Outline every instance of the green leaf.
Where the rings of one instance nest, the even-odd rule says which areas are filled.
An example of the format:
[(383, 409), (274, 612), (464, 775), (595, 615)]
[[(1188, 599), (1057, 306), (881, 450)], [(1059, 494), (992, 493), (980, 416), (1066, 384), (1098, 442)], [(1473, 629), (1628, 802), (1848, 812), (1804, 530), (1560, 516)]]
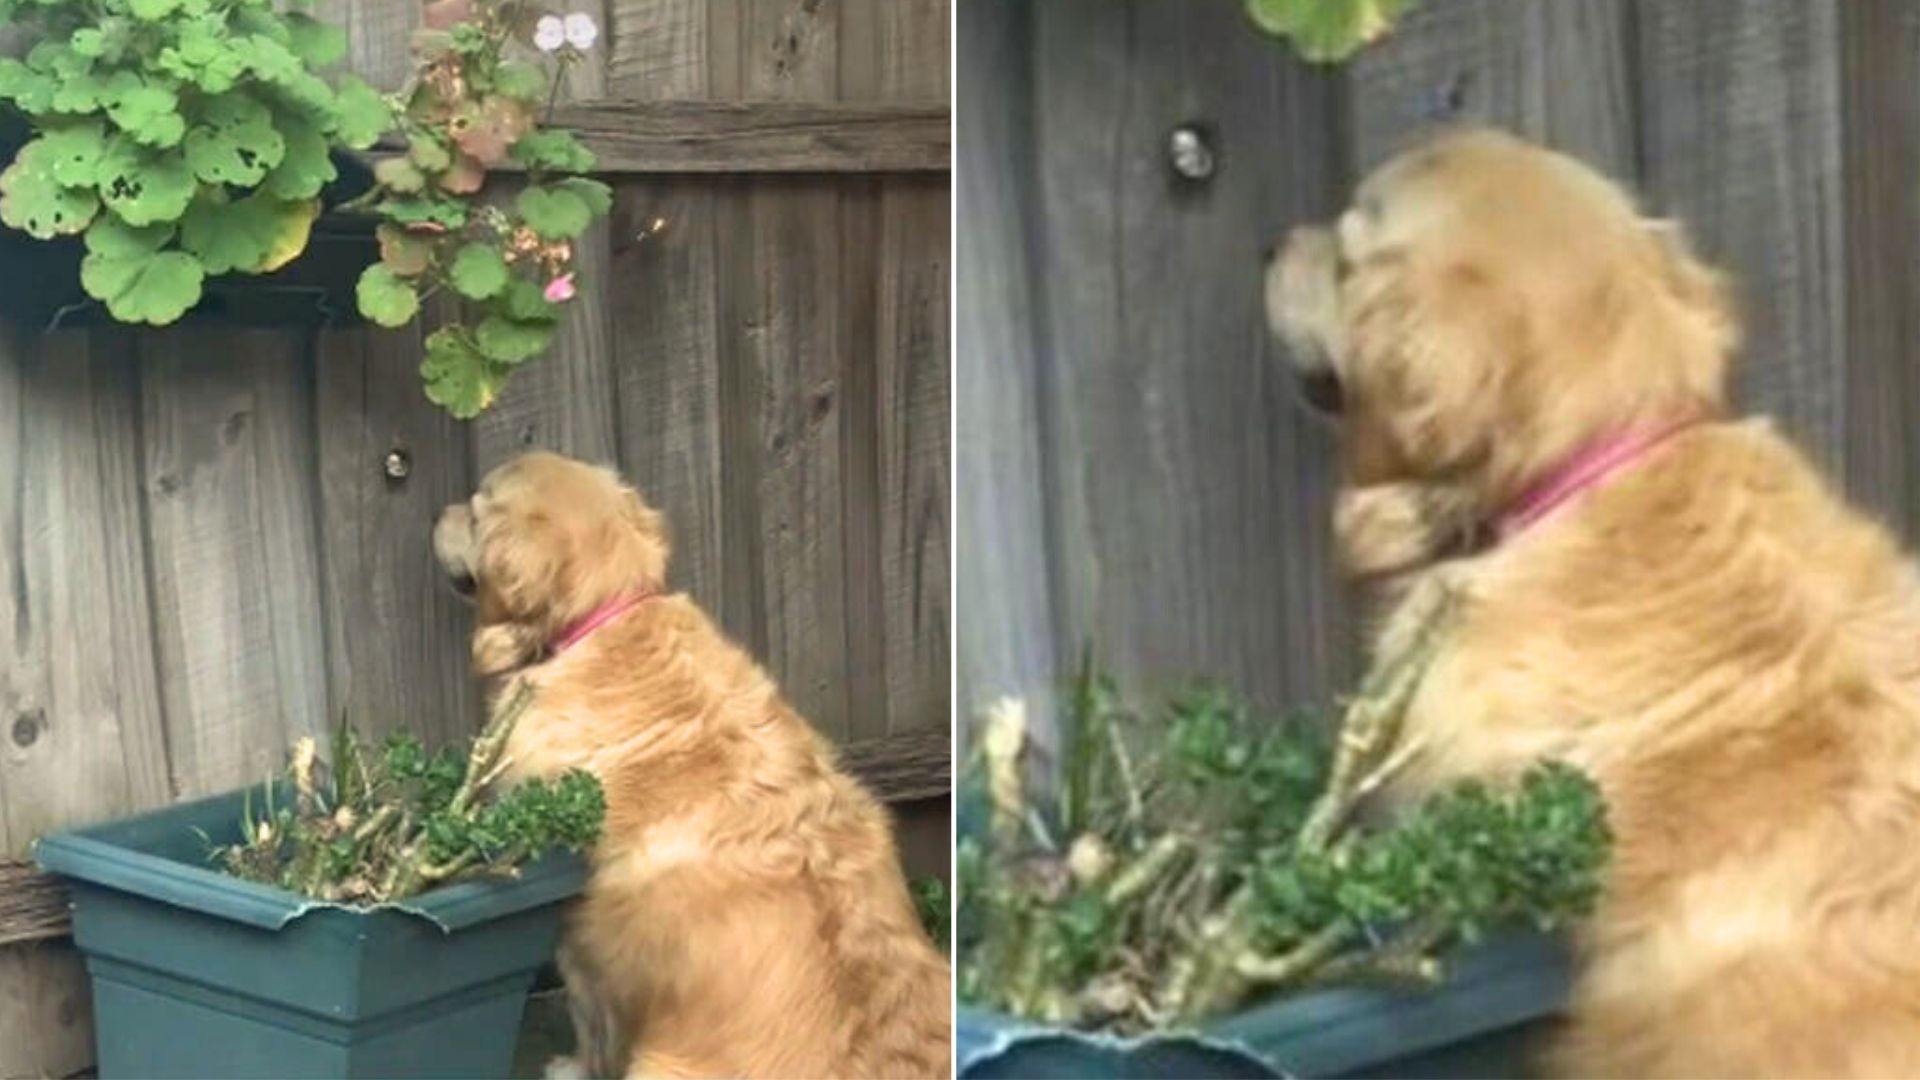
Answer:
[(437, 172), (447, 169), (452, 163), (452, 157), (445, 145), (430, 136), (420, 134), (409, 141), (408, 157), (417, 167), (428, 172)]
[(520, 322), (489, 314), (477, 327), (475, 337), (478, 348), (490, 359), (503, 364), (516, 365), (544, 351), (550, 345), (554, 332), (551, 322)]
[(383, 222), (376, 229), (381, 259), (395, 274), (405, 277), (417, 276), (425, 271), (431, 263), (436, 243), (432, 236), (415, 234), (393, 224)]
[(540, 286), (524, 278), (514, 278), (497, 304), (510, 319), (522, 322), (554, 322), (562, 311), (558, 305), (548, 302)]
[(1338, 62), (1347, 59), (1363, 47), (1381, 38), (1416, 0), (1246, 0), (1247, 13), (1261, 29), (1272, 35), (1290, 39), (1303, 59), (1318, 63)]
[(72, 78), (91, 71), (93, 59), (77, 52), (64, 42), (53, 40), (43, 40), (28, 51), (27, 65), (35, 70), (52, 74), (62, 78)]
[(387, 103), (373, 88), (357, 77), (349, 75), (339, 79), (336, 96), (336, 120), (335, 135), (351, 149), (365, 149), (372, 146), (392, 124), (392, 113)]
[(469, 299), (482, 300), (498, 294), (509, 282), (509, 270), (498, 250), (491, 246), (479, 243), (468, 243), (457, 253), (449, 271), (450, 280), (456, 290)]
[(35, 71), (19, 61), (8, 58), (0, 58), (0, 99), (9, 100), (25, 114), (36, 117), (55, 110), (55, 103), (63, 81), (56, 76)]
[(290, 245), (295, 253), (303, 249), (314, 211), (310, 201), (287, 201), (259, 194), (231, 201), (204, 194), (191, 205), (180, 224), (180, 246), (197, 257), (210, 275), (236, 271), (255, 273), (271, 269), (291, 258), (286, 250)]
[(144, 21), (155, 22), (164, 19), (180, 8), (182, 0), (128, 0), (127, 8), (135, 17)]
[(374, 169), (374, 179), (391, 191), (401, 194), (416, 194), (424, 189), (426, 181), (419, 168), (407, 157), (396, 157), (380, 160)]
[[(145, 240), (117, 237), (97, 245), (90, 232), (88, 248), (93, 249), (82, 261), (81, 283), (89, 295), (104, 302), (114, 318), (124, 322), (141, 322), (157, 325), (173, 322), (199, 301), (205, 272), (195, 257), (180, 251), (160, 251), (147, 246)], [(105, 217), (94, 228), (125, 229)]]
[(458, 419), (471, 419), (489, 407), (506, 378), (507, 372), (477, 351), (455, 327), (443, 327), (428, 335), (424, 358), (420, 369), (427, 397)]
[(99, 192), (104, 202), (127, 223), (135, 226), (179, 219), (192, 200), (198, 185), (180, 150), (150, 151), (125, 138), (111, 140), (102, 156), (97, 171)]
[(46, 130), (39, 141), (44, 145), (54, 180), (65, 187), (93, 187), (97, 181), (99, 161), (106, 147), (105, 124), (97, 119)]
[(254, 33), (232, 39), (227, 47), (238, 55), (255, 76), (266, 82), (278, 84), (310, 74), (301, 60), (287, 45), (265, 34)]
[(260, 183), (284, 158), (286, 145), (267, 107), (245, 94), (227, 94), (207, 102), (199, 122), (188, 132), (185, 141), (186, 160), (196, 176), (207, 183), (251, 187)]
[[(93, 113), (115, 97), (114, 81), (95, 73), (89, 73), (62, 81), (52, 96), (52, 109), (59, 112), (75, 114)], [(135, 78), (129, 73), (121, 72), (118, 76), (129, 79)]]
[(612, 188), (600, 181), (583, 177), (570, 177), (558, 181), (554, 186), (577, 196), (595, 217), (603, 217), (611, 212), (613, 204)]
[(515, 160), (528, 167), (567, 172), (590, 172), (596, 164), (595, 156), (569, 131), (562, 129), (548, 129), (527, 133), (512, 147), (510, 154)]
[(433, 223), (452, 229), (463, 227), (467, 220), (467, 210), (464, 202), (430, 197), (417, 197), (402, 199), (385, 199), (379, 205), (378, 210), (399, 224), (416, 224)]
[(141, 227), (130, 226), (110, 215), (99, 218), (87, 231), (84, 238), (85, 247), (90, 254), (121, 258), (158, 252), (176, 233), (172, 223)]
[(185, 134), (186, 124), (179, 112), (177, 94), (166, 85), (129, 76), (123, 83), (118, 77), (108, 89), (112, 96), (106, 103), (108, 115), (118, 127), (134, 139), (148, 146), (169, 147), (178, 143)]
[(544, 100), (549, 91), (548, 78), (545, 72), (535, 65), (518, 61), (505, 61), (495, 71), (493, 88), (497, 93), (530, 103), (538, 103)]
[(335, 64), (345, 57), (347, 49), (347, 35), (343, 29), (302, 13), (292, 13), (285, 16), (285, 25), (290, 35), (289, 46), (293, 53), (311, 67), (320, 68)]
[(528, 226), (546, 240), (570, 239), (582, 234), (592, 219), (592, 210), (578, 193), (555, 186), (530, 185), (522, 191), (516, 202), (516, 207)]
[(323, 80), (309, 73), (303, 72), (271, 84), (271, 91), (279, 102), (305, 115), (329, 124), (334, 120), (336, 100), (333, 89)]
[(359, 309), (366, 318), (378, 325), (391, 328), (404, 325), (416, 315), (419, 309), (419, 297), (413, 286), (399, 277), (386, 265), (375, 263), (362, 273), (356, 289), (356, 297)]
[(302, 199), (317, 196), (328, 182), (336, 178), (337, 170), (331, 158), (326, 137), (311, 119), (297, 115), (280, 115), (276, 121), (285, 145), (285, 151), (278, 165), (271, 170), (262, 182), (261, 190), (283, 199)]
[(0, 222), (40, 239), (78, 232), (87, 227), (97, 213), (100, 200), (92, 189), (65, 186), (59, 179), (60, 168), (64, 161), (57, 144), (50, 146), (47, 137), (42, 137), (26, 144), (7, 168), (0, 172)]
[(75, 30), (69, 39), (69, 46), (78, 55), (90, 58), (99, 58), (105, 52), (106, 40), (104, 32), (99, 27), (83, 27)]

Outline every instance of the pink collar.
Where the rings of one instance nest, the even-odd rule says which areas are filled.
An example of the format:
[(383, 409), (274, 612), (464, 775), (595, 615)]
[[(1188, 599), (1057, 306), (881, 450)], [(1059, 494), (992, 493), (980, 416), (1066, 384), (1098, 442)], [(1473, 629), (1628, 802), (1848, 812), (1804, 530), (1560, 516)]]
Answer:
[(1696, 415), (1657, 426), (1631, 428), (1596, 439), (1584, 446), (1543, 478), (1523, 491), (1496, 519), (1497, 539), (1506, 540), (1523, 531), (1575, 496), (1592, 487), (1641, 458), (1668, 439), (1701, 421)]
[(651, 591), (642, 591), (616, 597), (602, 603), (582, 618), (564, 628), (551, 640), (548, 650), (549, 657), (556, 656), (580, 642), (594, 631), (635, 607), (657, 595)]

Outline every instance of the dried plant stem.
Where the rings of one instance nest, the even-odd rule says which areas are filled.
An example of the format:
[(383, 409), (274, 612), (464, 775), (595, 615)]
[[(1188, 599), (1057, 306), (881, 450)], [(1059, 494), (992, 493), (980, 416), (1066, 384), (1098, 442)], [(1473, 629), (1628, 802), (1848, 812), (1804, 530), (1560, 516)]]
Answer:
[(497, 778), (505, 763), (502, 759), (505, 747), (519, 719), (531, 702), (533, 691), (531, 683), (521, 679), (515, 686), (513, 693), (496, 711), (472, 746), (465, 778), (449, 804), (449, 811), (462, 814), (470, 807), (475, 797)]
[(1361, 795), (1363, 782), (1392, 750), (1398, 740), (1405, 714), (1436, 651), (1440, 628), (1452, 611), (1452, 595), (1437, 583), (1429, 591), (1409, 599), (1409, 605), (1417, 605), (1411, 641), (1403, 650), (1381, 657), (1363, 681), (1359, 695), (1347, 705), (1340, 724), (1333, 765), (1326, 788), (1317, 799), (1299, 833), (1296, 846), (1303, 852), (1326, 851), (1346, 824)]
[(1233, 970), (1246, 984), (1280, 988), (1303, 981), (1319, 967), (1335, 957), (1355, 936), (1355, 929), (1346, 921), (1337, 921), (1326, 925), (1279, 956), (1267, 957), (1244, 953), (1234, 959)]
[(1185, 838), (1178, 834), (1169, 833), (1158, 838), (1107, 885), (1105, 899), (1108, 906), (1115, 909), (1125, 906), (1144, 893), (1172, 868), (1190, 847)]
[(1431, 918), (1417, 922), (1377, 949), (1355, 951), (1332, 959), (1312, 975), (1312, 981), (1325, 984), (1383, 982), (1399, 986), (1422, 987), (1436, 985), (1442, 973), (1441, 965), (1431, 954), (1445, 937), (1446, 928), (1439, 920)]

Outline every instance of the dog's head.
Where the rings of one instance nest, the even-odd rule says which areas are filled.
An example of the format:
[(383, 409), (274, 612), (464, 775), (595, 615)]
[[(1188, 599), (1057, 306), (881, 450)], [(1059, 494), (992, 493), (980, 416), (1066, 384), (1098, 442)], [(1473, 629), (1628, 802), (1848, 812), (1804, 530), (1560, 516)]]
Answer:
[(1453, 132), (1393, 159), (1364, 179), (1351, 206), (1330, 226), (1299, 227), (1272, 253), (1265, 274), (1269, 320), (1292, 354), (1310, 401), (1339, 415), (1348, 482), (1442, 481), (1461, 485), (1493, 508), (1587, 441), (1622, 425), (1718, 406), (1740, 330), (1721, 276), (1697, 260), (1674, 224), (1644, 219), (1620, 188), (1571, 158), (1493, 131)]
[(477, 615), (472, 654), (476, 671), (485, 676), (509, 671), (540, 657), (554, 636), (610, 599), (662, 589), (670, 548), (662, 518), (611, 471), (551, 453), (525, 454), (491, 471), (468, 502), (450, 505), (441, 515), (432, 536), (436, 556), (456, 588), (474, 599)]

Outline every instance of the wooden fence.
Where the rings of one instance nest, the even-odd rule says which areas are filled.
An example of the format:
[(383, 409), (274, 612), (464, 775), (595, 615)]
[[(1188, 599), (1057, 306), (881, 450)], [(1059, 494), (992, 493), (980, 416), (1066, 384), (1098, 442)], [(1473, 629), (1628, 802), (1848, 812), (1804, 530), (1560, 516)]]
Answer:
[[(526, 367), (494, 410), (470, 425), (449, 420), (419, 391), (420, 330), (238, 328), (201, 322), (157, 332), (11, 329), (0, 341), (0, 855), (18, 855), (42, 832), (255, 781), (278, 765), (290, 740), (343, 716), (375, 732), (401, 723), (443, 738), (469, 729), (478, 705), (465, 665), (466, 614), (436, 577), (427, 538), (438, 508), (467, 495), (483, 471), (524, 447), (546, 447), (615, 464), (670, 516), (678, 545), (671, 575), (780, 676), (793, 699), (900, 812), (908, 862), (919, 872), (946, 872), (948, 763), (948, 8), (946, 0), (568, 0), (600, 21), (603, 45), (570, 74), (560, 121), (582, 132), (618, 193), (614, 213), (584, 244), (583, 289), (553, 354)], [(85, 981), (64, 942), (0, 947), (0, 1075), (67, 1075), (92, 1060)], [(415, 0), (320, 0), (320, 13), (348, 27), (355, 70), (388, 87), (404, 74)]]
[[(1352, 672), (1350, 605), (1327, 559), (1332, 440), (1295, 402), (1286, 360), (1264, 329), (1259, 277), (1264, 246), (1290, 224), (1337, 210), (1359, 172), (1445, 121), (1493, 122), (1576, 153), (1643, 191), (1648, 211), (1682, 219), (1706, 254), (1737, 274), (1750, 329), (1738, 390), (1745, 407), (1774, 415), (1866, 504), (1916, 537), (1920, 528), (1920, 242), (1920, 4), (1887, 0), (1426, 0), (1382, 43), (1345, 68), (1311, 68), (1249, 25), (1237, 0), (969, 0), (958, 7), (958, 583), (961, 722), (995, 695), (1045, 691), (1089, 639), (1109, 667), (1144, 685), (1207, 674), (1228, 679), (1266, 706), (1328, 699)], [(1178, 178), (1166, 157), (1170, 132), (1190, 124), (1213, 146), (1218, 169), (1204, 182)]]

